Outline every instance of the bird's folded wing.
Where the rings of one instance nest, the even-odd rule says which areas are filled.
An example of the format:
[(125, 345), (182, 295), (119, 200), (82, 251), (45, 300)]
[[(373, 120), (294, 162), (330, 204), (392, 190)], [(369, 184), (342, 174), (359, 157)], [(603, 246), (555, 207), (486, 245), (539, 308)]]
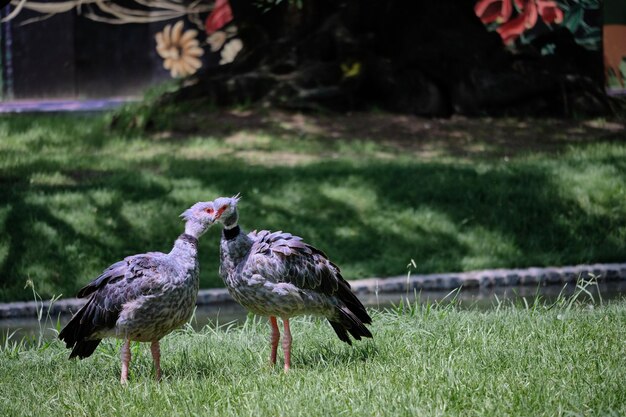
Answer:
[(281, 231), (271, 233), (264, 230), (257, 233), (256, 238), (247, 261), (244, 267), (250, 275), (257, 274), (269, 281), (276, 282), (287, 282), (304, 289), (313, 289), (329, 295), (334, 294), (340, 286), (349, 288), (349, 284), (342, 277), (339, 268), (329, 260), (323, 252), (303, 242), (301, 238)]
[(150, 273), (148, 270), (154, 270), (158, 268), (165, 254), (158, 252), (150, 252), (145, 254), (129, 256), (123, 260), (113, 264), (103, 271), (103, 273), (84, 287), (80, 289), (77, 295), (78, 298), (83, 298), (102, 288), (107, 285), (112, 284), (123, 278), (132, 280)]
[(150, 253), (148, 254), (131, 256), (110, 266), (97, 278), (79, 292), (79, 296), (84, 296), (92, 294), (88, 307), (91, 311), (84, 317), (89, 317), (94, 327), (113, 327), (124, 305), (135, 300), (140, 297), (160, 292), (163, 286), (162, 271), (162, 258), (165, 254), (159, 253)]

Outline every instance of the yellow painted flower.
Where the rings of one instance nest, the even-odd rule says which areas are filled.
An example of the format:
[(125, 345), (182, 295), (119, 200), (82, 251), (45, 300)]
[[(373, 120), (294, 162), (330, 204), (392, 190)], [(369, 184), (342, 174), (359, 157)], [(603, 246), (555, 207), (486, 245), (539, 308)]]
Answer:
[(164, 60), (163, 65), (165, 69), (169, 70), (172, 77), (185, 77), (193, 74), (203, 65), (199, 58), (204, 54), (204, 50), (199, 46), (199, 42), (196, 38), (198, 33), (196, 30), (188, 30), (183, 32), (184, 21), (178, 21), (174, 26), (166, 25), (162, 32), (157, 33), (155, 37), (157, 44), (156, 49), (158, 53)]

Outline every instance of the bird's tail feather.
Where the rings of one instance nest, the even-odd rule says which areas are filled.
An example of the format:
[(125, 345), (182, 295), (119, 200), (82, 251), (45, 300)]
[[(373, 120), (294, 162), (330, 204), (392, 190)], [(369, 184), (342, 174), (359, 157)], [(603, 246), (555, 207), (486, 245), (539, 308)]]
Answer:
[(75, 344), (69, 357), (71, 359), (75, 357), (82, 359), (86, 358), (92, 355), (95, 350), (100, 343), (102, 339), (95, 339), (93, 340), (83, 340), (79, 341)]
[(93, 331), (95, 327), (86, 323), (91, 323), (91, 320), (84, 320), (86, 313), (93, 310), (89, 308), (92, 300), (89, 300), (72, 318), (68, 324), (63, 328), (59, 334), (59, 339), (65, 342), (67, 348), (72, 348), (70, 358), (78, 357), (82, 359), (90, 356), (99, 344), (101, 339), (86, 340)]
[(366, 309), (358, 298), (351, 290), (347, 281), (345, 286), (340, 286), (338, 291), (336, 295), (341, 301), (350, 311), (353, 315), (357, 317), (359, 321), (365, 324), (371, 324), (372, 320), (368, 313)]
[(352, 345), (352, 343), (345, 327), (342, 326), (341, 323), (329, 320), (328, 320), (333, 329), (341, 341), (342, 341), (350, 345)]
[(347, 307), (337, 307), (338, 315), (337, 319), (333, 320), (329, 319), (329, 322), (339, 338), (341, 340), (351, 345), (351, 341), (348, 335), (349, 333), (355, 340), (360, 340), (364, 337), (372, 338), (372, 335), (365, 325), (362, 320)]

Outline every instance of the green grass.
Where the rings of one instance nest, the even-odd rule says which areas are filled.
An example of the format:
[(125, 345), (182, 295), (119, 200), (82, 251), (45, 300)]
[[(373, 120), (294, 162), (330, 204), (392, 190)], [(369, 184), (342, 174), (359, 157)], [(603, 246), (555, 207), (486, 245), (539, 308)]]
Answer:
[(605, 306), (586, 304), (561, 300), (550, 306), (535, 304), (527, 308), (499, 305), (488, 311), (464, 310), (452, 306), (414, 306), (373, 313), (373, 339), (350, 347), (337, 340), (327, 324), (318, 320), (296, 319), (292, 326), (294, 345), (291, 372), (284, 375), (280, 366), (268, 367), (268, 327), (266, 322), (249, 318), (242, 327), (207, 327), (199, 333), (187, 328), (167, 336), (162, 342), (163, 382), (154, 382), (150, 355), (147, 345), (134, 345), (129, 387), (120, 386), (119, 342), (105, 341), (91, 358), (81, 361), (67, 361), (68, 352), (58, 340), (28, 346), (11, 340), (0, 347), (0, 416), (46, 415), (203, 416), (253, 415), (292, 416), (364, 415), (531, 416), (616, 416), (626, 414), (626, 349), (624, 329), (626, 325), (626, 300)]
[[(404, 274), (407, 261), (415, 259), (418, 273), (468, 270), (492, 267), (516, 267), (621, 261), (626, 258), (626, 146), (623, 141), (563, 147), (558, 153), (535, 152), (505, 159), (475, 156), (459, 156), (444, 149), (427, 158), (409, 149), (360, 137), (327, 138), (323, 135), (241, 129), (231, 120), (226, 131), (219, 123), (203, 126), (214, 134), (165, 135), (125, 134), (109, 130), (106, 118), (70, 115), (24, 116), (0, 116), (0, 301), (30, 299), (30, 290), (23, 286), (30, 279), (44, 299), (60, 294), (70, 296), (109, 265), (127, 255), (149, 251), (167, 251), (183, 227), (178, 215), (194, 202), (242, 192), (241, 223), (246, 229), (265, 228), (296, 233), (329, 254), (349, 279)], [(222, 285), (217, 275), (219, 230), (216, 226), (200, 240), (201, 284), (205, 288)]]

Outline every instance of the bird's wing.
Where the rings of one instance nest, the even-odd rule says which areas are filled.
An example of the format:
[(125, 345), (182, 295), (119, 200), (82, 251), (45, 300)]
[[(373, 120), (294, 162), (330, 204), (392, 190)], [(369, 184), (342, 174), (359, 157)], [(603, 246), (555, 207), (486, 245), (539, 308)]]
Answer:
[(162, 289), (164, 282), (162, 277), (164, 253), (152, 252), (146, 254), (131, 256), (110, 266), (97, 278), (79, 291), (78, 296), (82, 298), (91, 294), (88, 310), (83, 317), (88, 318), (93, 329), (102, 328), (110, 328), (114, 326), (124, 305), (142, 296), (159, 293)]
[(142, 274), (141, 270), (159, 265), (159, 260), (166, 255), (160, 252), (149, 252), (145, 254), (130, 256), (121, 261), (114, 263), (102, 272), (102, 274), (84, 287), (79, 290), (77, 296), (79, 298), (83, 298), (91, 294), (109, 284), (112, 284), (125, 277), (130, 278), (136, 273)]
[(341, 276), (340, 268), (330, 261), (323, 252), (303, 242), (301, 238), (281, 231), (273, 232), (263, 230), (258, 232), (246, 263), (246, 273), (252, 275), (257, 274), (270, 281), (290, 283), (300, 288), (307, 289), (313, 289), (329, 295), (336, 293), (340, 289), (350, 289), (349, 283)]

